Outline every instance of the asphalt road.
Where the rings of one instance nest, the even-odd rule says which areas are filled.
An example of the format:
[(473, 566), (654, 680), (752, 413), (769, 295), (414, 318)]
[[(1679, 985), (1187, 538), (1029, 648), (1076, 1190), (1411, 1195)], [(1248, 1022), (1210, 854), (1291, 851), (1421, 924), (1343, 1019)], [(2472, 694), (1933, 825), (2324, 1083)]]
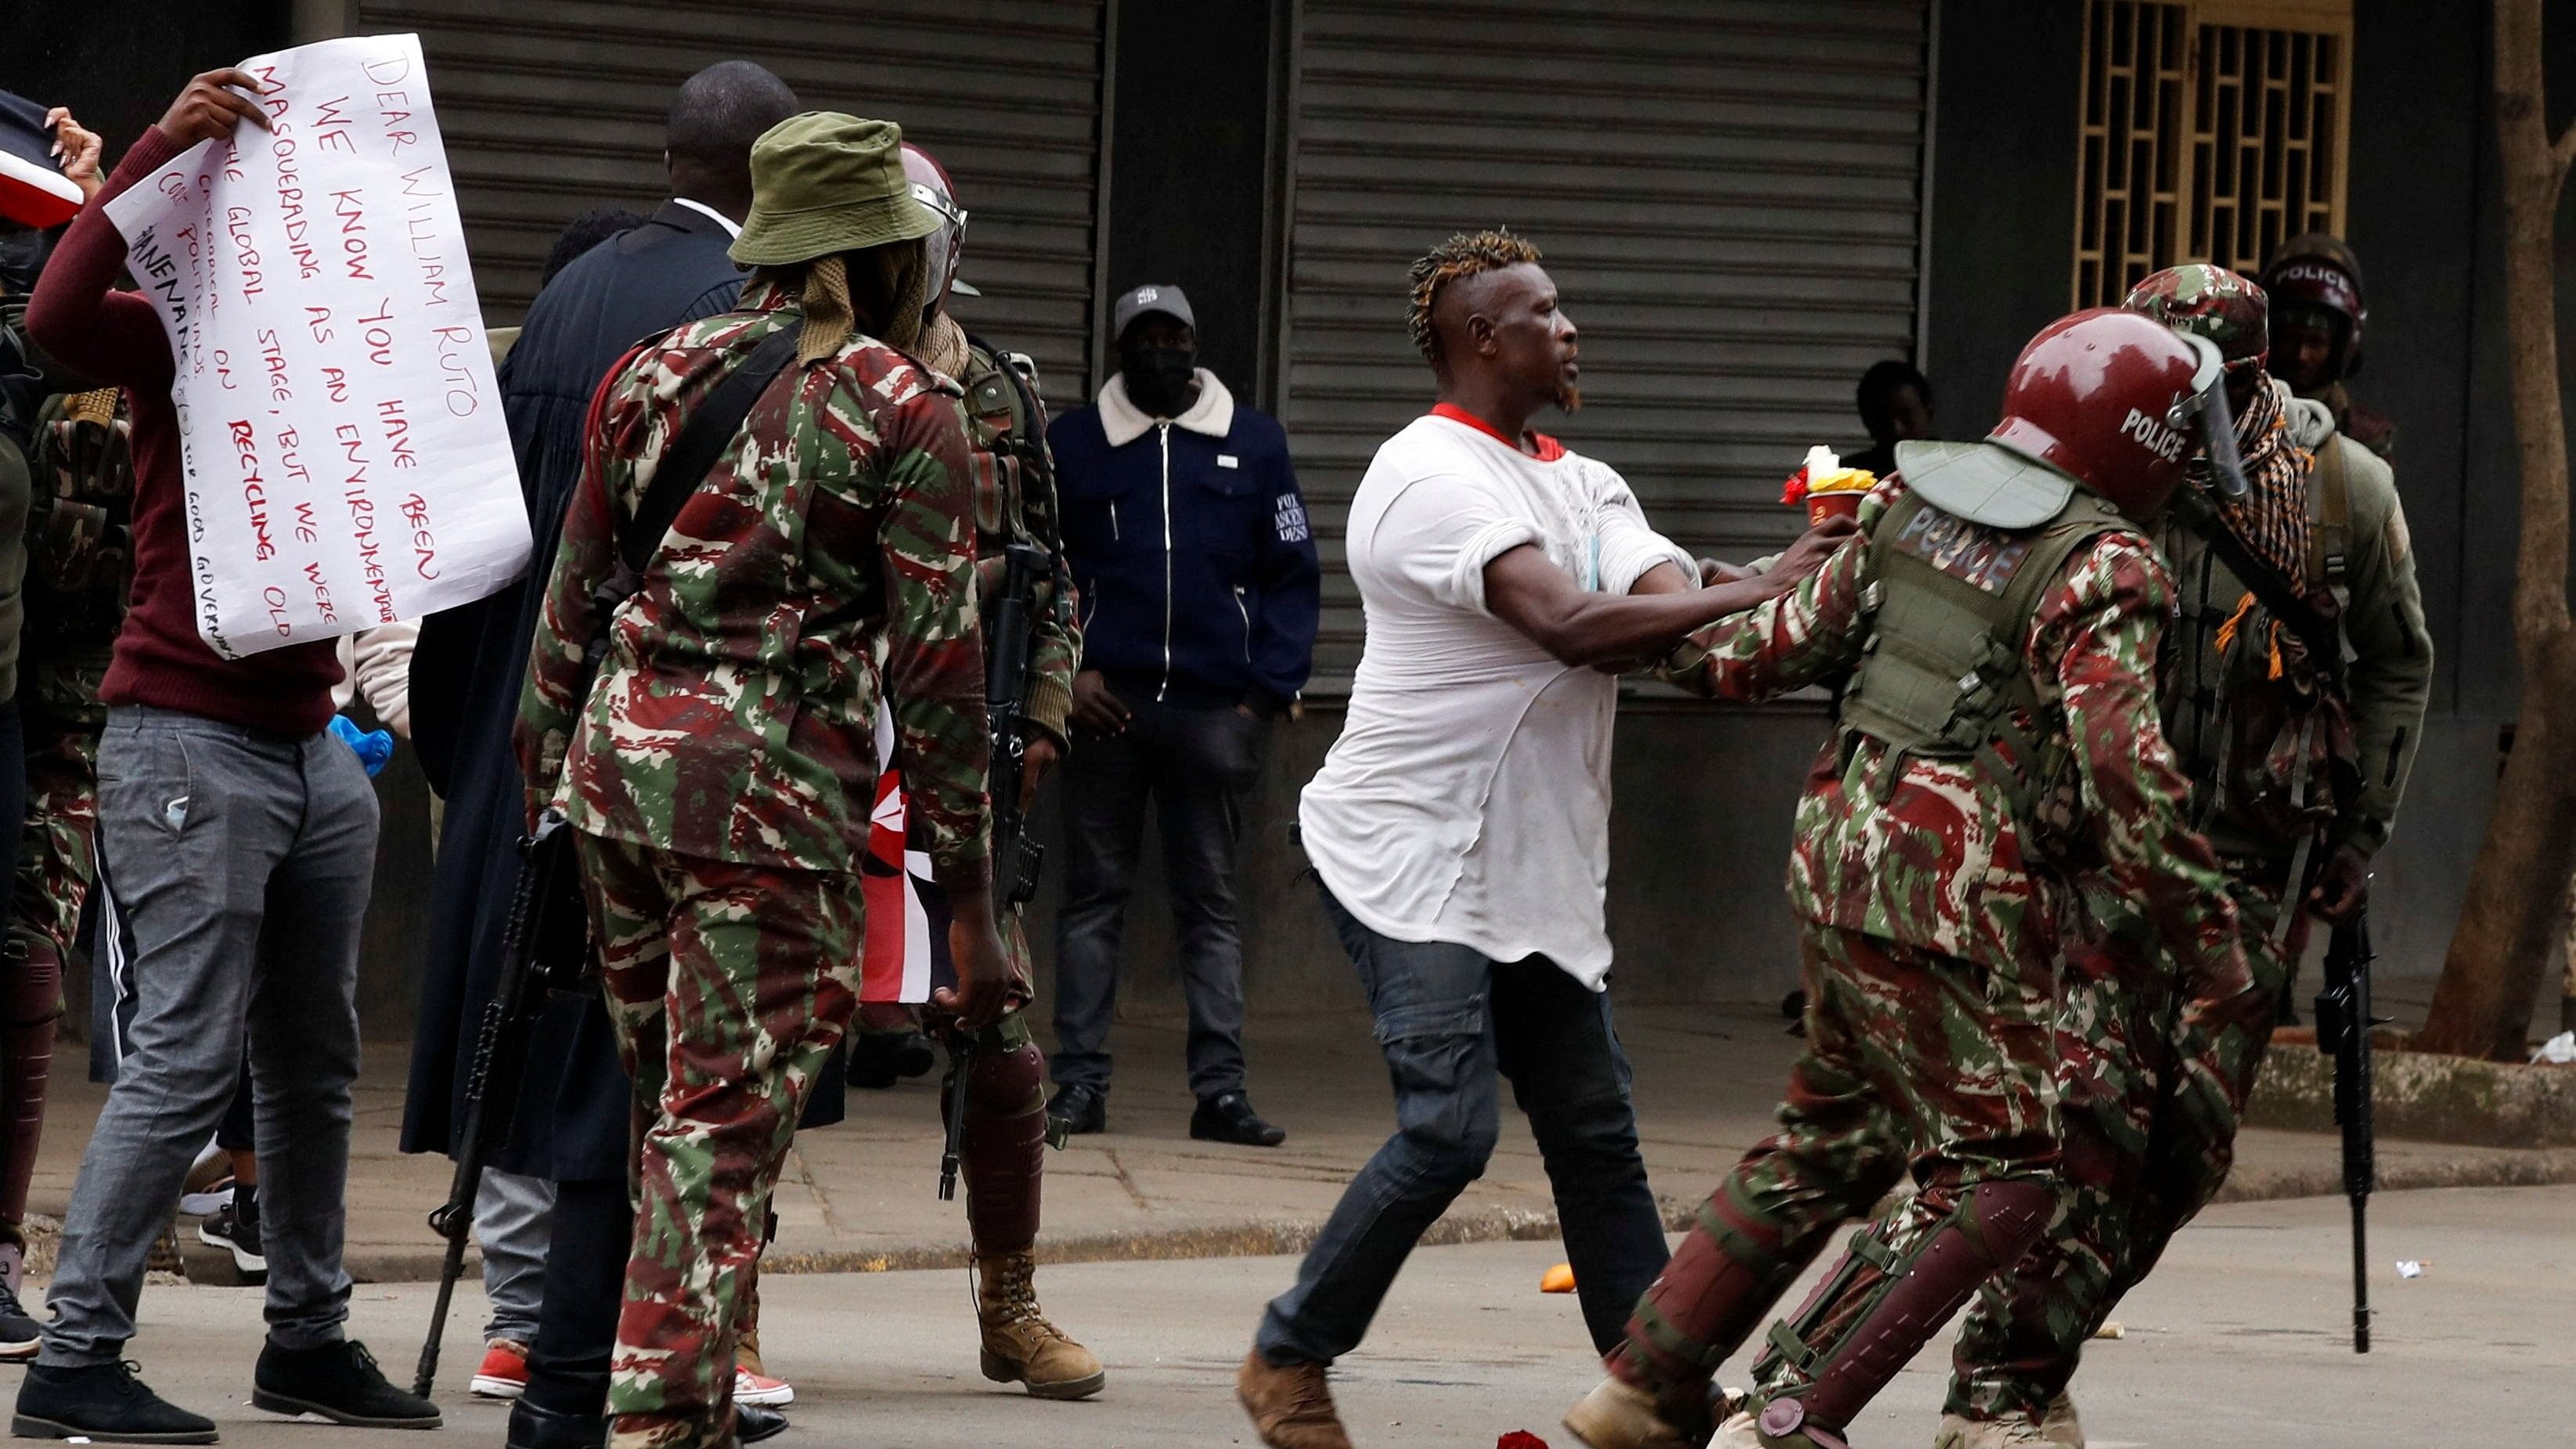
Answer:
[[(2381, 1308), (2374, 1353), (2358, 1358), (2349, 1350), (2346, 1209), (2338, 1198), (2216, 1208), (2178, 1241), (2160, 1273), (2119, 1310), (2125, 1338), (2095, 1343), (2076, 1392), (2096, 1449), (2218, 1449), (2234, 1445), (2402, 1449), (2576, 1443), (2576, 1187), (2402, 1192), (2373, 1201), (2372, 1294)], [(1112, 1369), (1108, 1393), (1087, 1405), (1043, 1404), (981, 1381), (963, 1272), (776, 1277), (763, 1284), (770, 1368), (794, 1379), (801, 1396), (782, 1448), (930, 1449), (934, 1446), (1211, 1446), (1254, 1442), (1231, 1399), (1231, 1378), (1264, 1300), (1290, 1279), (1290, 1259), (1259, 1258), (1066, 1266), (1041, 1273), (1043, 1296), (1059, 1322), (1100, 1351)], [(1368, 1341), (1336, 1374), (1344, 1414), (1360, 1446), (1489, 1446), (1507, 1430), (1526, 1429), (1569, 1449), (1556, 1416), (1595, 1379), (1571, 1299), (1535, 1291), (1553, 1244), (1487, 1244), (1418, 1253)], [(276, 1421), (247, 1407), (247, 1375), (259, 1343), (258, 1301), (250, 1290), (154, 1287), (143, 1301), (144, 1332), (129, 1349), (156, 1388), (223, 1421), (226, 1443), (325, 1449), (407, 1442), (391, 1434)], [(1947, 1358), (1937, 1345), (1896, 1382), (1854, 1432), (1861, 1449), (1921, 1449), (1931, 1441)], [(429, 1301), (424, 1286), (360, 1289), (355, 1326), (400, 1378), (407, 1377)], [(465, 1398), (480, 1300), (463, 1295), (453, 1322), (444, 1441), (500, 1445), (504, 1410)], [(2423, 1260), (2423, 1276), (2400, 1281), (2396, 1259)]]

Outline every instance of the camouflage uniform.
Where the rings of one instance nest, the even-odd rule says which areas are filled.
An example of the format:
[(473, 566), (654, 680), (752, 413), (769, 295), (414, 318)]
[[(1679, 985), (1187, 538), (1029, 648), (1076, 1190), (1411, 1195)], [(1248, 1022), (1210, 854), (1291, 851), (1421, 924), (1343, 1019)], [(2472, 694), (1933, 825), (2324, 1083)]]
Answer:
[(2211, 338), (2236, 366), (2257, 371), (2255, 400), (2237, 427), (2250, 495), (2219, 514), (2250, 552), (2340, 618), (2351, 655), (2339, 685), (2190, 528), (2169, 522), (2160, 543), (2183, 586), (2166, 656), (2158, 711), (2192, 789), (2192, 812), (2225, 869), (2246, 968), (2241, 976), (2187, 968), (2171, 981), (2134, 961), (2134, 908), (2116, 892), (2087, 893), (2098, 934), (2068, 954), (2069, 975), (2058, 1027), (2064, 1147), (2071, 1192), (2066, 1213), (2009, 1277), (1986, 1285), (1957, 1341), (1949, 1412), (1974, 1421), (2043, 1416), (2075, 1370), (2083, 1346), (2124, 1293), (2148, 1275), (2172, 1234), (2209, 1202), (2228, 1175), (2241, 1114), (2306, 937), (2307, 917), (2294, 906), (2312, 879), (2301, 845), (2376, 850), (2387, 841), (2420, 730), (2433, 659), (2397, 496), (2387, 466), (2332, 428), (2322, 406), (2292, 402), (2260, 371), (2265, 335), (2265, 298), (2257, 285), (2218, 268), (2194, 265), (2152, 275), (2130, 296), (2129, 308)]
[[(1792, 1075), (1777, 1134), (1754, 1147), (1711, 1198), (1609, 1361), (1614, 1376), (1653, 1393), (1677, 1422), (1841, 1220), (1865, 1213), (1909, 1164), (1920, 1190), (1895, 1213), (1854, 1237), (1852, 1256), (1791, 1324), (1776, 1325), (1757, 1373), (1765, 1403), (1811, 1388), (1828, 1346), (1923, 1254), (1963, 1250), (2006, 1264), (2041, 1228), (2060, 1196), (2051, 1038), (2060, 927), (2075, 908), (2060, 880), (2088, 878), (2138, 901), (2159, 944), (2183, 961), (2235, 961), (2215, 861), (2179, 819), (2184, 786), (2159, 735), (2149, 680), (2172, 585), (2146, 540), (2124, 523), (2097, 527), (2043, 586), (2016, 659), (2038, 707), (2006, 710), (2005, 748), (1967, 759), (1909, 753), (1850, 726), (1818, 756), (1796, 816), (1788, 892), (1803, 925), (1808, 1044)], [(1848, 545), (1793, 594), (1704, 631), (1668, 662), (1667, 676), (1699, 693), (1730, 700), (1770, 698), (1858, 666), (1877, 641), (1879, 549), (1901, 550), (1982, 588), (1974, 571), (2018, 568), (2013, 547), (1919, 545), (1900, 518), (1894, 543)], [(1908, 491), (1893, 479), (1863, 501), (1859, 523), (1872, 536)], [(2033, 790), (2017, 807), (2013, 777)], [(1912, 517), (1956, 523), (1927, 508)]]
[(134, 479), (125, 446), (128, 424), (115, 389), (52, 397), (40, 416), (34, 461), (38, 487), (28, 524), (29, 576), (19, 698), (26, 730), (28, 809), (14, 883), (16, 928), (40, 937), (62, 955), (72, 948), (87, 892), (95, 877), (96, 752), (106, 713), (97, 695), (124, 612), (132, 562), (128, 515)]
[(973, 584), (972, 495), (952, 384), (863, 335), (766, 391), (731, 448), (683, 507), (635, 596), (614, 615), (600, 678), (578, 697), (593, 589), (612, 569), (617, 521), (633, 509), (684, 418), (775, 329), (804, 325), (800, 304), (772, 282), (754, 282), (738, 311), (684, 327), (644, 350), (602, 389), (588, 430), (584, 476), (569, 514), (534, 648), (517, 743), (523, 766), (579, 831), (608, 996), (638, 1091), (640, 1208), (608, 1398), (619, 1449), (729, 1443), (735, 1304), (806, 1087), (850, 1020), (862, 911), (854, 864), (865, 848), (876, 767), (872, 720), (888, 708), (941, 883), (974, 886), (987, 875), (983, 674)]

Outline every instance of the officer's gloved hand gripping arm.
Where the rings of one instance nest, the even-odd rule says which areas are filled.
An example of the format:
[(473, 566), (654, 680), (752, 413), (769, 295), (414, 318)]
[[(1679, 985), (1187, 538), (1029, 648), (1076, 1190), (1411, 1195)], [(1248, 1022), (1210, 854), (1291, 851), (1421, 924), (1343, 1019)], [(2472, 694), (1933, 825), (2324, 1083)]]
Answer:
[(1884, 484), (1861, 503), (1856, 527), (1813, 531), (1761, 577), (1772, 578), (1798, 564), (1800, 548), (1829, 543), (1833, 551), (1817, 571), (1763, 606), (1696, 631), (1673, 650), (1657, 671), (1658, 677), (1694, 694), (1727, 701), (1760, 701), (1791, 693), (1856, 665), (1868, 635), (1873, 593), (1869, 536), (1888, 507), (1903, 491), (1901, 484)]
[(2114, 533), (2077, 555), (2036, 613), (2028, 658), (2034, 680), (2053, 681), (2064, 710), (2087, 819), (2096, 830), (2096, 845), (2115, 894), (2136, 907), (2151, 934), (2181, 971), (2215, 971), (2222, 979), (2247, 980), (2233, 906), (2212, 850), (2186, 820), (2189, 787), (2161, 731), (2152, 675), (2158, 637), (2172, 603), (2172, 585), (2148, 543), (2134, 536)]
[[(1494, 558), (1484, 569), (1484, 597), (1491, 612), (1571, 667), (1610, 666), (1657, 657), (1695, 629), (1778, 599), (1830, 555), (1848, 529), (1813, 531), (1770, 573), (1748, 580), (1694, 589), (1674, 565), (1661, 565), (1628, 594), (1585, 591), (1535, 545), (1521, 545)], [(1658, 575), (1670, 575), (1667, 587), (1654, 587)]]

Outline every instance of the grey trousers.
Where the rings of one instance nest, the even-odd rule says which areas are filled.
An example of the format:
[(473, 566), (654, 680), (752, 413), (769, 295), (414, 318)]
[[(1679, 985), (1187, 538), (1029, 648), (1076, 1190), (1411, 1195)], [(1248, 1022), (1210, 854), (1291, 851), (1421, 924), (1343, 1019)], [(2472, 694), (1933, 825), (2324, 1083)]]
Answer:
[(525, 1347), (535, 1342), (555, 1193), (552, 1181), (486, 1168), (476, 1196), (474, 1229), (482, 1254), (482, 1278), (491, 1313), (483, 1333), (486, 1343), (505, 1339)]
[(353, 1084), (359, 1069), (359, 1032), (354, 999), (360, 931), (372, 879), (379, 818), (375, 792), (354, 752), (327, 734), (291, 740), (168, 709), (120, 705), (109, 714), (99, 754), (99, 830), (115, 863), (112, 890), (136, 947), (131, 969), (137, 1000), (128, 1051), (85, 1154), (66, 1221), (40, 1363), (60, 1367), (116, 1362), (131, 1336), (148, 1255), (194, 1158), (232, 1099), (247, 1036), (261, 1177), (268, 1337), (284, 1348), (309, 1348), (339, 1339), (352, 1283), (342, 1265)]

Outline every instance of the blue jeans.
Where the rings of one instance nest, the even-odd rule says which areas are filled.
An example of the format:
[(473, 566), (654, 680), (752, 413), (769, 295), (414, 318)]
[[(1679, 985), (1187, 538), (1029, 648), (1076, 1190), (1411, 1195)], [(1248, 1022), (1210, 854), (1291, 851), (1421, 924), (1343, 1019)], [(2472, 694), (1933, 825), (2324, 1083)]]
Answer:
[(1587, 1326), (1598, 1352), (1618, 1344), (1635, 1303), (1669, 1256), (1638, 1144), (1627, 1063), (1615, 1036), (1609, 1003), (1542, 956), (1495, 963), (1465, 945), (1397, 942), (1360, 924), (1326, 890), (1323, 902), (1368, 994), (1395, 1091), (1398, 1129), (1354, 1178), (1300, 1268), (1296, 1284), (1269, 1304), (1255, 1342), (1270, 1363), (1331, 1362), (1357, 1345), (1417, 1240), (1486, 1166), (1499, 1136), (1498, 1074), (1512, 1079), (1515, 1103), (1528, 1119), (1550, 1181)]

